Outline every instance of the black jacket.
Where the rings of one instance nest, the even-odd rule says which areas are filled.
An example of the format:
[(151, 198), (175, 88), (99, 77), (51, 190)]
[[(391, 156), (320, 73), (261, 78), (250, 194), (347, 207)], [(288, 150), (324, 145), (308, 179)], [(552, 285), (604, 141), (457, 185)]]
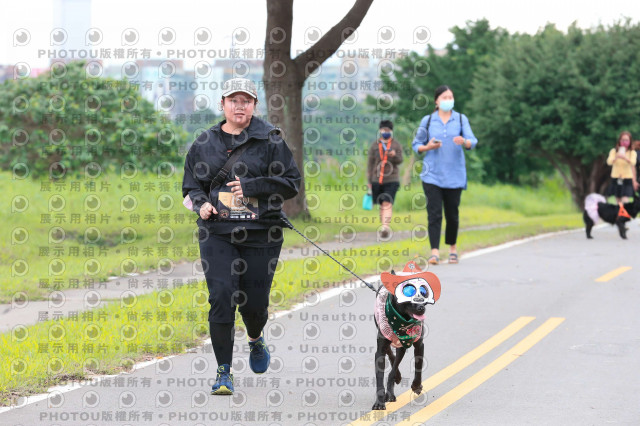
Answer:
[(289, 148), (273, 125), (259, 118), (254, 116), (242, 134), (235, 137), (239, 144), (234, 146), (234, 150), (243, 144), (251, 143), (238, 159), (236, 165), (244, 196), (258, 198), (259, 215), (260, 221), (222, 221), (214, 214), (207, 220), (203, 220), (199, 215), (200, 208), (207, 201), (216, 207), (218, 194), (221, 188), (227, 188), (226, 183), (235, 180), (234, 170), (230, 172), (222, 187), (213, 188), (209, 191), (212, 180), (228, 160), (227, 149), (222, 139), (221, 128), (226, 120), (220, 122), (203, 133), (195, 140), (186, 156), (182, 189), (183, 197), (189, 196), (193, 203), (193, 209), (198, 215), (198, 224), (217, 234), (230, 233), (238, 224), (248, 229), (267, 229), (279, 220), (283, 201), (294, 197), (298, 194), (301, 176)]

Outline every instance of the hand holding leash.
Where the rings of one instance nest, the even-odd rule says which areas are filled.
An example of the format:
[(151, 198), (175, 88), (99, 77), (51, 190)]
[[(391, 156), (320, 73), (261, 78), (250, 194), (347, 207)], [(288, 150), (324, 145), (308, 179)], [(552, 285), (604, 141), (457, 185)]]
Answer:
[(212, 214), (216, 214), (218, 213), (211, 203), (207, 202), (205, 202), (201, 207), (199, 212), (200, 216), (203, 220), (208, 220)]

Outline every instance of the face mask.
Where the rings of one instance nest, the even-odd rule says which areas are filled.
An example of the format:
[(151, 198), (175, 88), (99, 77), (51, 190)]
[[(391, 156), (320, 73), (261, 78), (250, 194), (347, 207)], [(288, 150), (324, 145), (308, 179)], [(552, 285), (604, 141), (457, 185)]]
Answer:
[(454, 100), (441, 100), (439, 104), (439, 109), (443, 111), (447, 112), (452, 110), (454, 106)]
[(382, 132), (381, 134), (381, 138), (385, 140), (389, 140), (387, 139), (391, 138), (392, 133), (390, 132)]
[(620, 143), (621, 146), (627, 148), (629, 147), (630, 143), (630, 142), (626, 140), (622, 140)]

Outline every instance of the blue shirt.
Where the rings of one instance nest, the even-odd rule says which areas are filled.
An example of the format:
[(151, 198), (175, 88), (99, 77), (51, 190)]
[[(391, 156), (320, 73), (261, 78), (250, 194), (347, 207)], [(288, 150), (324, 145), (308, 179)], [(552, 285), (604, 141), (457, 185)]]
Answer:
[[(453, 110), (449, 119), (445, 125), (437, 112), (432, 113), (429, 130), (429, 139), (434, 138), (443, 141), (440, 148), (424, 152), (423, 169), (421, 176), (421, 180), (426, 183), (433, 184), (442, 188), (467, 188), (466, 167), (464, 153), (464, 147), (453, 142), (454, 137), (461, 135), (460, 120), (460, 113)], [(417, 154), (419, 146), (428, 143), (426, 126), (429, 114), (422, 119), (412, 144), (413, 149)], [(462, 120), (462, 136), (471, 141), (471, 150), (476, 146), (477, 140), (472, 131), (467, 117), (463, 115)]]

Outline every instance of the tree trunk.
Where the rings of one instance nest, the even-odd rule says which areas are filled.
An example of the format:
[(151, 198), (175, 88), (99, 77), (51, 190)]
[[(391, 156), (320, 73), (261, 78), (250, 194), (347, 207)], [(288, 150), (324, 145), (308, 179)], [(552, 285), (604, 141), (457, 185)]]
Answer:
[(603, 158), (598, 158), (589, 165), (584, 165), (578, 160), (570, 166), (574, 171), (576, 181), (572, 189), (572, 196), (574, 202), (580, 210), (584, 208), (584, 200), (589, 193), (598, 193), (603, 194), (609, 181), (610, 168), (606, 163)]
[[(593, 161), (592, 165), (585, 165), (578, 159), (560, 155), (557, 158), (547, 153), (546, 157), (557, 171), (558, 170), (571, 193), (574, 204), (580, 209), (584, 209), (584, 200), (589, 193), (603, 193), (609, 180), (610, 166), (606, 165), (604, 157), (600, 157)], [(565, 173), (568, 167), (569, 175)]]
[(569, 168), (572, 181), (572, 188), (570, 188), (573, 201), (579, 209), (584, 209), (584, 200), (587, 194), (588, 180), (589, 173), (585, 169), (587, 168), (581, 164), (580, 160), (576, 159), (575, 161), (569, 161)]
[(589, 185), (589, 193), (595, 192), (603, 194), (609, 181), (611, 167), (606, 164), (605, 157), (603, 156), (600, 158), (596, 158), (593, 162), (591, 169), (591, 175)]
[(298, 166), (303, 177), (298, 195), (290, 200), (285, 201), (284, 209), (287, 214), (293, 217), (300, 215), (309, 217), (308, 210), (306, 204), (306, 196), (304, 176), (304, 161), (302, 113), (302, 88), (297, 88), (298, 81), (291, 81), (282, 86), (280, 93), (284, 100), (286, 106), (280, 110), (278, 115), (274, 115), (273, 119), (277, 121), (278, 125), (284, 129), (284, 135), (293, 153), (295, 162)]
[(401, 184), (404, 186), (410, 184), (413, 176), (413, 167), (415, 163), (416, 159), (415, 154), (414, 156), (412, 152), (407, 155), (408, 159), (408, 161), (405, 165), (405, 169), (401, 180)]
[(291, 56), (291, 34), (293, 15), (293, 0), (267, 0), (267, 24), (265, 41), (264, 82), (267, 103), (268, 121), (282, 129), (284, 138), (292, 151), (297, 165), (303, 177), (299, 194), (294, 198), (285, 202), (284, 209), (289, 217), (303, 216), (308, 217), (304, 185), (304, 138), (302, 122), (302, 90), (307, 77), (312, 73), (329, 57), (337, 50), (344, 40), (348, 38), (359, 26), (367, 12), (373, 0), (357, 0), (354, 5), (338, 24), (333, 27), (312, 46), (293, 60)]

